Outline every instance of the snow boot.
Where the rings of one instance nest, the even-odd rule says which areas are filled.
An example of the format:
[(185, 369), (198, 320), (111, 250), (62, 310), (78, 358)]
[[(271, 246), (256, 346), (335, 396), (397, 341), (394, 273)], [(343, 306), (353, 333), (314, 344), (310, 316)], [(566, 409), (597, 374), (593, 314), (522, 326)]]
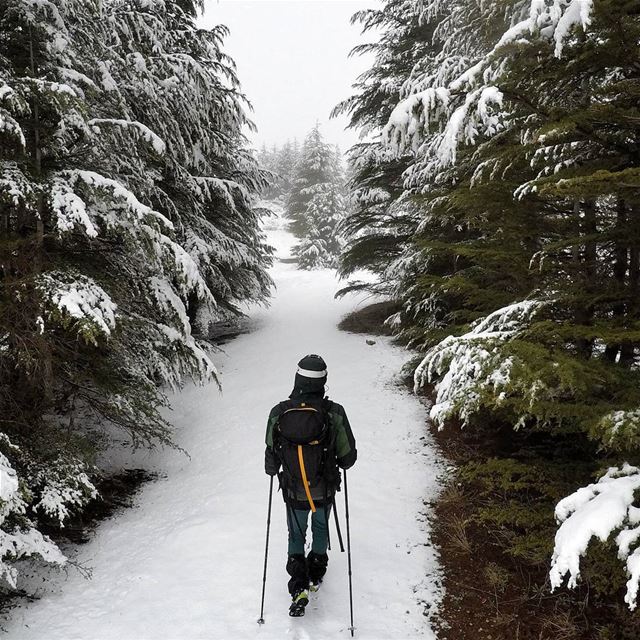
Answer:
[(288, 583), (288, 590), (293, 599), (294, 597), (302, 591), (307, 591), (309, 586), (309, 580), (306, 560), (304, 554), (291, 554), (288, 558), (286, 569), (291, 578)]
[(302, 590), (297, 593), (293, 595), (293, 599), (289, 611), (289, 615), (292, 617), (300, 617), (304, 616), (306, 607), (309, 602), (309, 595), (306, 590)]
[(323, 578), (327, 570), (328, 560), (328, 554), (319, 554), (311, 551), (306, 559), (311, 592), (312, 591), (318, 591), (323, 580)]

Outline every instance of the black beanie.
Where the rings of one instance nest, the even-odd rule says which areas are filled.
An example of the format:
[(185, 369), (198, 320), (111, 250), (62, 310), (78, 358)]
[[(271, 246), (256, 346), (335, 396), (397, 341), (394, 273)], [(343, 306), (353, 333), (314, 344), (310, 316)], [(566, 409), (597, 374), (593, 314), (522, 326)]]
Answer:
[(298, 368), (295, 377), (294, 389), (291, 396), (309, 393), (319, 393), (324, 395), (324, 388), (327, 378), (327, 369), (326, 364), (322, 357), (314, 354), (310, 354), (302, 358), (298, 363)]

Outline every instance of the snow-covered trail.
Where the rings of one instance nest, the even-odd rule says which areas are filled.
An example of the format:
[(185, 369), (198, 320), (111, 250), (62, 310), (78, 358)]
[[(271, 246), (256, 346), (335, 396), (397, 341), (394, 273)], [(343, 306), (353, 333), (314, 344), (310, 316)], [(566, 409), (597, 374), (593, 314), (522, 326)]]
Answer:
[[(313, 596), (304, 619), (288, 618), (285, 508), (279, 493), (274, 495), (264, 627), (256, 624), (259, 612), (269, 478), (263, 472), (264, 431), (269, 408), (290, 393), (297, 360), (307, 353), (321, 353), (329, 367), (328, 394), (346, 407), (357, 442), (359, 458), (349, 477), (356, 638), (433, 638), (425, 612), (438, 601), (438, 567), (435, 553), (429, 544), (424, 502), (434, 498), (440, 469), (425, 426), (426, 409), (416, 399), (393, 383), (408, 354), (381, 339), (367, 346), (364, 336), (340, 332), (335, 325), (355, 304), (354, 300), (333, 300), (337, 284), (332, 272), (300, 272), (291, 264), (277, 263), (272, 273), (279, 289), (270, 308), (253, 311), (254, 332), (233, 340), (216, 359), (222, 374), (223, 394), (214, 386), (189, 386), (173, 399), (173, 421), (177, 426), (177, 442), (190, 453), (191, 459), (176, 451), (161, 451), (146, 462), (163, 474), (163, 478), (146, 486), (137, 499), (137, 506), (102, 524), (92, 541), (78, 550), (78, 561), (93, 568), (90, 581), (73, 570), (40, 600), (13, 610), (5, 626), (11, 639), (85, 640), (92, 639), (145, 640), (178, 639), (318, 639), (350, 636), (346, 554), (339, 553), (334, 528), (328, 575), (321, 591)], [(272, 241), (285, 253), (292, 238), (282, 231), (272, 231)], [(340, 493), (338, 505), (344, 531), (344, 496)]]

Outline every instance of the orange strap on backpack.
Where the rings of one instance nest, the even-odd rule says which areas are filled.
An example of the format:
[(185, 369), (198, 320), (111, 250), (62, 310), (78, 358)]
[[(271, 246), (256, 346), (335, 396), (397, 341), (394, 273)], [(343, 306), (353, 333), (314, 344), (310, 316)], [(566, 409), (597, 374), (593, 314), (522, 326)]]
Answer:
[(303, 452), (302, 445), (298, 445), (298, 456), (301, 472), (304, 488), (306, 493), (307, 499), (310, 505), (311, 510), (314, 514), (316, 512), (316, 508), (311, 495), (305, 467), (304, 462)]

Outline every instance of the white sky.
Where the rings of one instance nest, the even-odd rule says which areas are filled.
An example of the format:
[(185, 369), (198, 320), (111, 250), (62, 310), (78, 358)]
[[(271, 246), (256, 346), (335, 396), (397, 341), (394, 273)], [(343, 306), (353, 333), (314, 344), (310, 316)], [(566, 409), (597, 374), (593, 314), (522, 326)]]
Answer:
[(358, 75), (370, 65), (370, 56), (347, 58), (352, 47), (361, 42), (371, 41), (375, 36), (368, 34), (361, 36), (359, 25), (351, 26), (349, 21), (352, 14), (362, 8), (377, 7), (377, 0), (205, 0), (205, 13), (200, 20), (201, 27), (222, 23), (232, 29), (224, 50), (234, 58), (243, 90), (255, 108), (252, 118), (259, 128), (254, 140), (256, 146), (278, 144), (297, 137), (300, 141), (319, 119), (325, 140), (333, 144), (339, 144), (344, 151), (358, 140), (354, 131), (345, 131), (347, 118), (329, 119), (330, 112), (336, 104), (352, 94), (351, 85)]

